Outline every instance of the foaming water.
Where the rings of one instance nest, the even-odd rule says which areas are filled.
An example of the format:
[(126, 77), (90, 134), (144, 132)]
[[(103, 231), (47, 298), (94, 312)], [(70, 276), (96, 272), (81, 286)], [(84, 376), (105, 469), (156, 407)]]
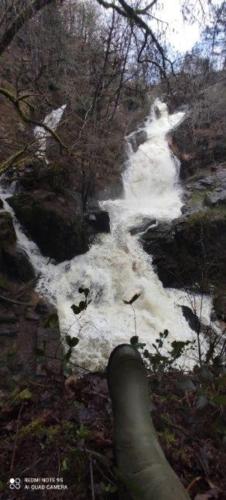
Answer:
[[(166, 135), (183, 120), (184, 113), (169, 114), (165, 104), (157, 100), (154, 105), (144, 127), (148, 139), (138, 148), (137, 152), (129, 151), (128, 164), (123, 180), (124, 186), (124, 198), (116, 201), (109, 200), (102, 203), (109, 211), (111, 222), (111, 234), (99, 236), (96, 242), (86, 254), (76, 257), (70, 261), (55, 265), (43, 257), (34, 243), (29, 240), (16, 222), (17, 237), (21, 247), (27, 251), (34, 267), (40, 275), (38, 290), (50, 299), (57, 307), (62, 335), (67, 334), (78, 337), (80, 341), (75, 350), (74, 359), (77, 364), (93, 370), (105, 368), (110, 351), (120, 343), (129, 341), (133, 335), (138, 335), (141, 342), (146, 343), (147, 348), (152, 349), (152, 344), (161, 330), (169, 330), (169, 341), (194, 339), (194, 334), (183, 316), (180, 305), (190, 305), (191, 298), (183, 291), (164, 289), (153, 268), (151, 258), (143, 251), (136, 236), (131, 236), (129, 229), (132, 225), (139, 224), (145, 216), (159, 220), (170, 220), (180, 215), (182, 203), (181, 198), (181, 188), (178, 181), (178, 163), (169, 150)], [(192, 296), (193, 308), (204, 323), (209, 324), (211, 305), (211, 299)], [(73, 304), (77, 305), (85, 297), (78, 292), (81, 287), (89, 288), (88, 305), (86, 310), (75, 316), (71, 308)], [(188, 356), (185, 363), (187, 367), (195, 362)], [(135, 295), (139, 296), (132, 306), (127, 304)]]

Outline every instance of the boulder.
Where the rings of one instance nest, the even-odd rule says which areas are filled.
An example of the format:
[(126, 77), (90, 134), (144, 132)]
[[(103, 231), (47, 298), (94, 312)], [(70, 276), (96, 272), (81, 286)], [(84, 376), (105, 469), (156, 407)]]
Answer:
[(8, 277), (13, 280), (24, 281), (24, 282), (32, 280), (35, 276), (33, 268), (26, 253), (20, 249), (17, 248), (16, 241), (16, 236), (11, 215), (7, 212), (1, 212), (0, 215), (0, 272)]
[(191, 329), (197, 333), (199, 333), (201, 330), (202, 325), (197, 315), (193, 312), (191, 308), (187, 306), (181, 305), (182, 312)]
[(11, 183), (12, 181), (16, 182), (19, 189), (24, 192), (25, 191), (44, 190), (49, 191), (56, 191), (60, 193), (66, 188), (64, 187), (70, 187), (69, 172), (68, 176), (64, 169), (57, 165), (47, 165), (43, 159), (37, 158), (28, 159), (23, 162), (21, 169), (14, 168), (10, 169), (5, 175), (5, 182)]
[(155, 226), (157, 223), (156, 224), (156, 219), (153, 219), (146, 217), (137, 225), (135, 225), (129, 228), (129, 231), (132, 236), (142, 233), (146, 231), (151, 227)]
[(12, 206), (18, 219), (29, 235), (38, 246), (44, 255), (54, 259), (58, 262), (71, 259), (76, 255), (82, 254), (88, 250), (88, 234), (81, 207), (72, 196), (57, 195), (56, 193), (42, 190), (35, 190), (34, 192), (20, 193), (13, 196), (6, 200)]
[(132, 146), (133, 152), (136, 152), (141, 144), (143, 144), (147, 139), (147, 132), (143, 129), (139, 129), (141, 130), (138, 130), (129, 135), (127, 139), (128, 139), (129, 144)]
[(204, 291), (208, 291), (212, 284), (224, 283), (226, 270), (226, 212), (223, 210), (213, 210), (202, 210), (196, 213), (176, 219), (173, 223), (160, 223), (157, 227), (151, 228), (142, 236), (141, 241), (145, 250), (152, 255), (152, 260), (161, 281), (166, 287), (193, 288), (196, 283)]
[(226, 288), (222, 288), (217, 290), (214, 296), (213, 303), (214, 309), (217, 319), (220, 319), (224, 321), (226, 320)]
[(224, 190), (220, 191), (222, 192), (214, 192), (206, 195), (204, 201), (206, 206), (211, 207), (213, 207), (226, 206), (226, 191)]
[(110, 220), (108, 212), (106, 211), (98, 210), (97, 208), (97, 210), (89, 212), (85, 217), (86, 222), (91, 226), (95, 233), (109, 233), (110, 231)]

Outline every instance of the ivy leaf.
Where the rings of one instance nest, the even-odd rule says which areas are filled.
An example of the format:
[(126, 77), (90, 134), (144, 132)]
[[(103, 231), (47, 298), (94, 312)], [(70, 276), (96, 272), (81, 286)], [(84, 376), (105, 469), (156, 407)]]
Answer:
[(73, 304), (71, 307), (72, 311), (77, 315), (78, 314), (87, 308), (87, 302), (85, 301), (81, 301), (79, 304), (79, 306), (77, 306)]
[(80, 292), (78, 293), (84, 293), (85, 297), (87, 297), (90, 291), (88, 288), (86, 288), (80, 287), (78, 291)]
[(87, 302), (83, 301), (82, 300), (79, 304), (80, 311), (84, 310), (84, 308), (85, 310), (87, 306)]
[(75, 347), (79, 342), (79, 339), (76, 337), (71, 337), (70, 335), (66, 335), (65, 339), (68, 346), (71, 348)]
[(77, 306), (73, 304), (71, 307), (71, 308), (74, 313), (75, 314), (79, 314), (80, 313), (80, 309), (79, 306)]

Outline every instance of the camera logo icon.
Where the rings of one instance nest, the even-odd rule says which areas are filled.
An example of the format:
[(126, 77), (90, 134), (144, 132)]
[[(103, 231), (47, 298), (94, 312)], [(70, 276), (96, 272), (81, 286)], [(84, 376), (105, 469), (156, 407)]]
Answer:
[(10, 478), (9, 482), (9, 486), (11, 490), (15, 490), (13, 489), (19, 490), (21, 487), (21, 479), (19, 478)]

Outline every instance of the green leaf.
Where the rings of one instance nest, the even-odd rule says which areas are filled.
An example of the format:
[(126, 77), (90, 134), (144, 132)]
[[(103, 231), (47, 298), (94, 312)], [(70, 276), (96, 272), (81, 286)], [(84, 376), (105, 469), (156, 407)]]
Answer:
[(216, 405), (222, 406), (226, 406), (226, 395), (217, 395), (219, 396), (215, 396), (212, 400)]
[(30, 390), (27, 388), (26, 388), (23, 390), (18, 394), (17, 393), (16, 399), (22, 401), (30, 400), (32, 398), (32, 394)]
[(69, 467), (68, 466), (68, 459), (66, 458), (64, 458), (62, 462), (62, 469), (63, 471), (67, 471)]

